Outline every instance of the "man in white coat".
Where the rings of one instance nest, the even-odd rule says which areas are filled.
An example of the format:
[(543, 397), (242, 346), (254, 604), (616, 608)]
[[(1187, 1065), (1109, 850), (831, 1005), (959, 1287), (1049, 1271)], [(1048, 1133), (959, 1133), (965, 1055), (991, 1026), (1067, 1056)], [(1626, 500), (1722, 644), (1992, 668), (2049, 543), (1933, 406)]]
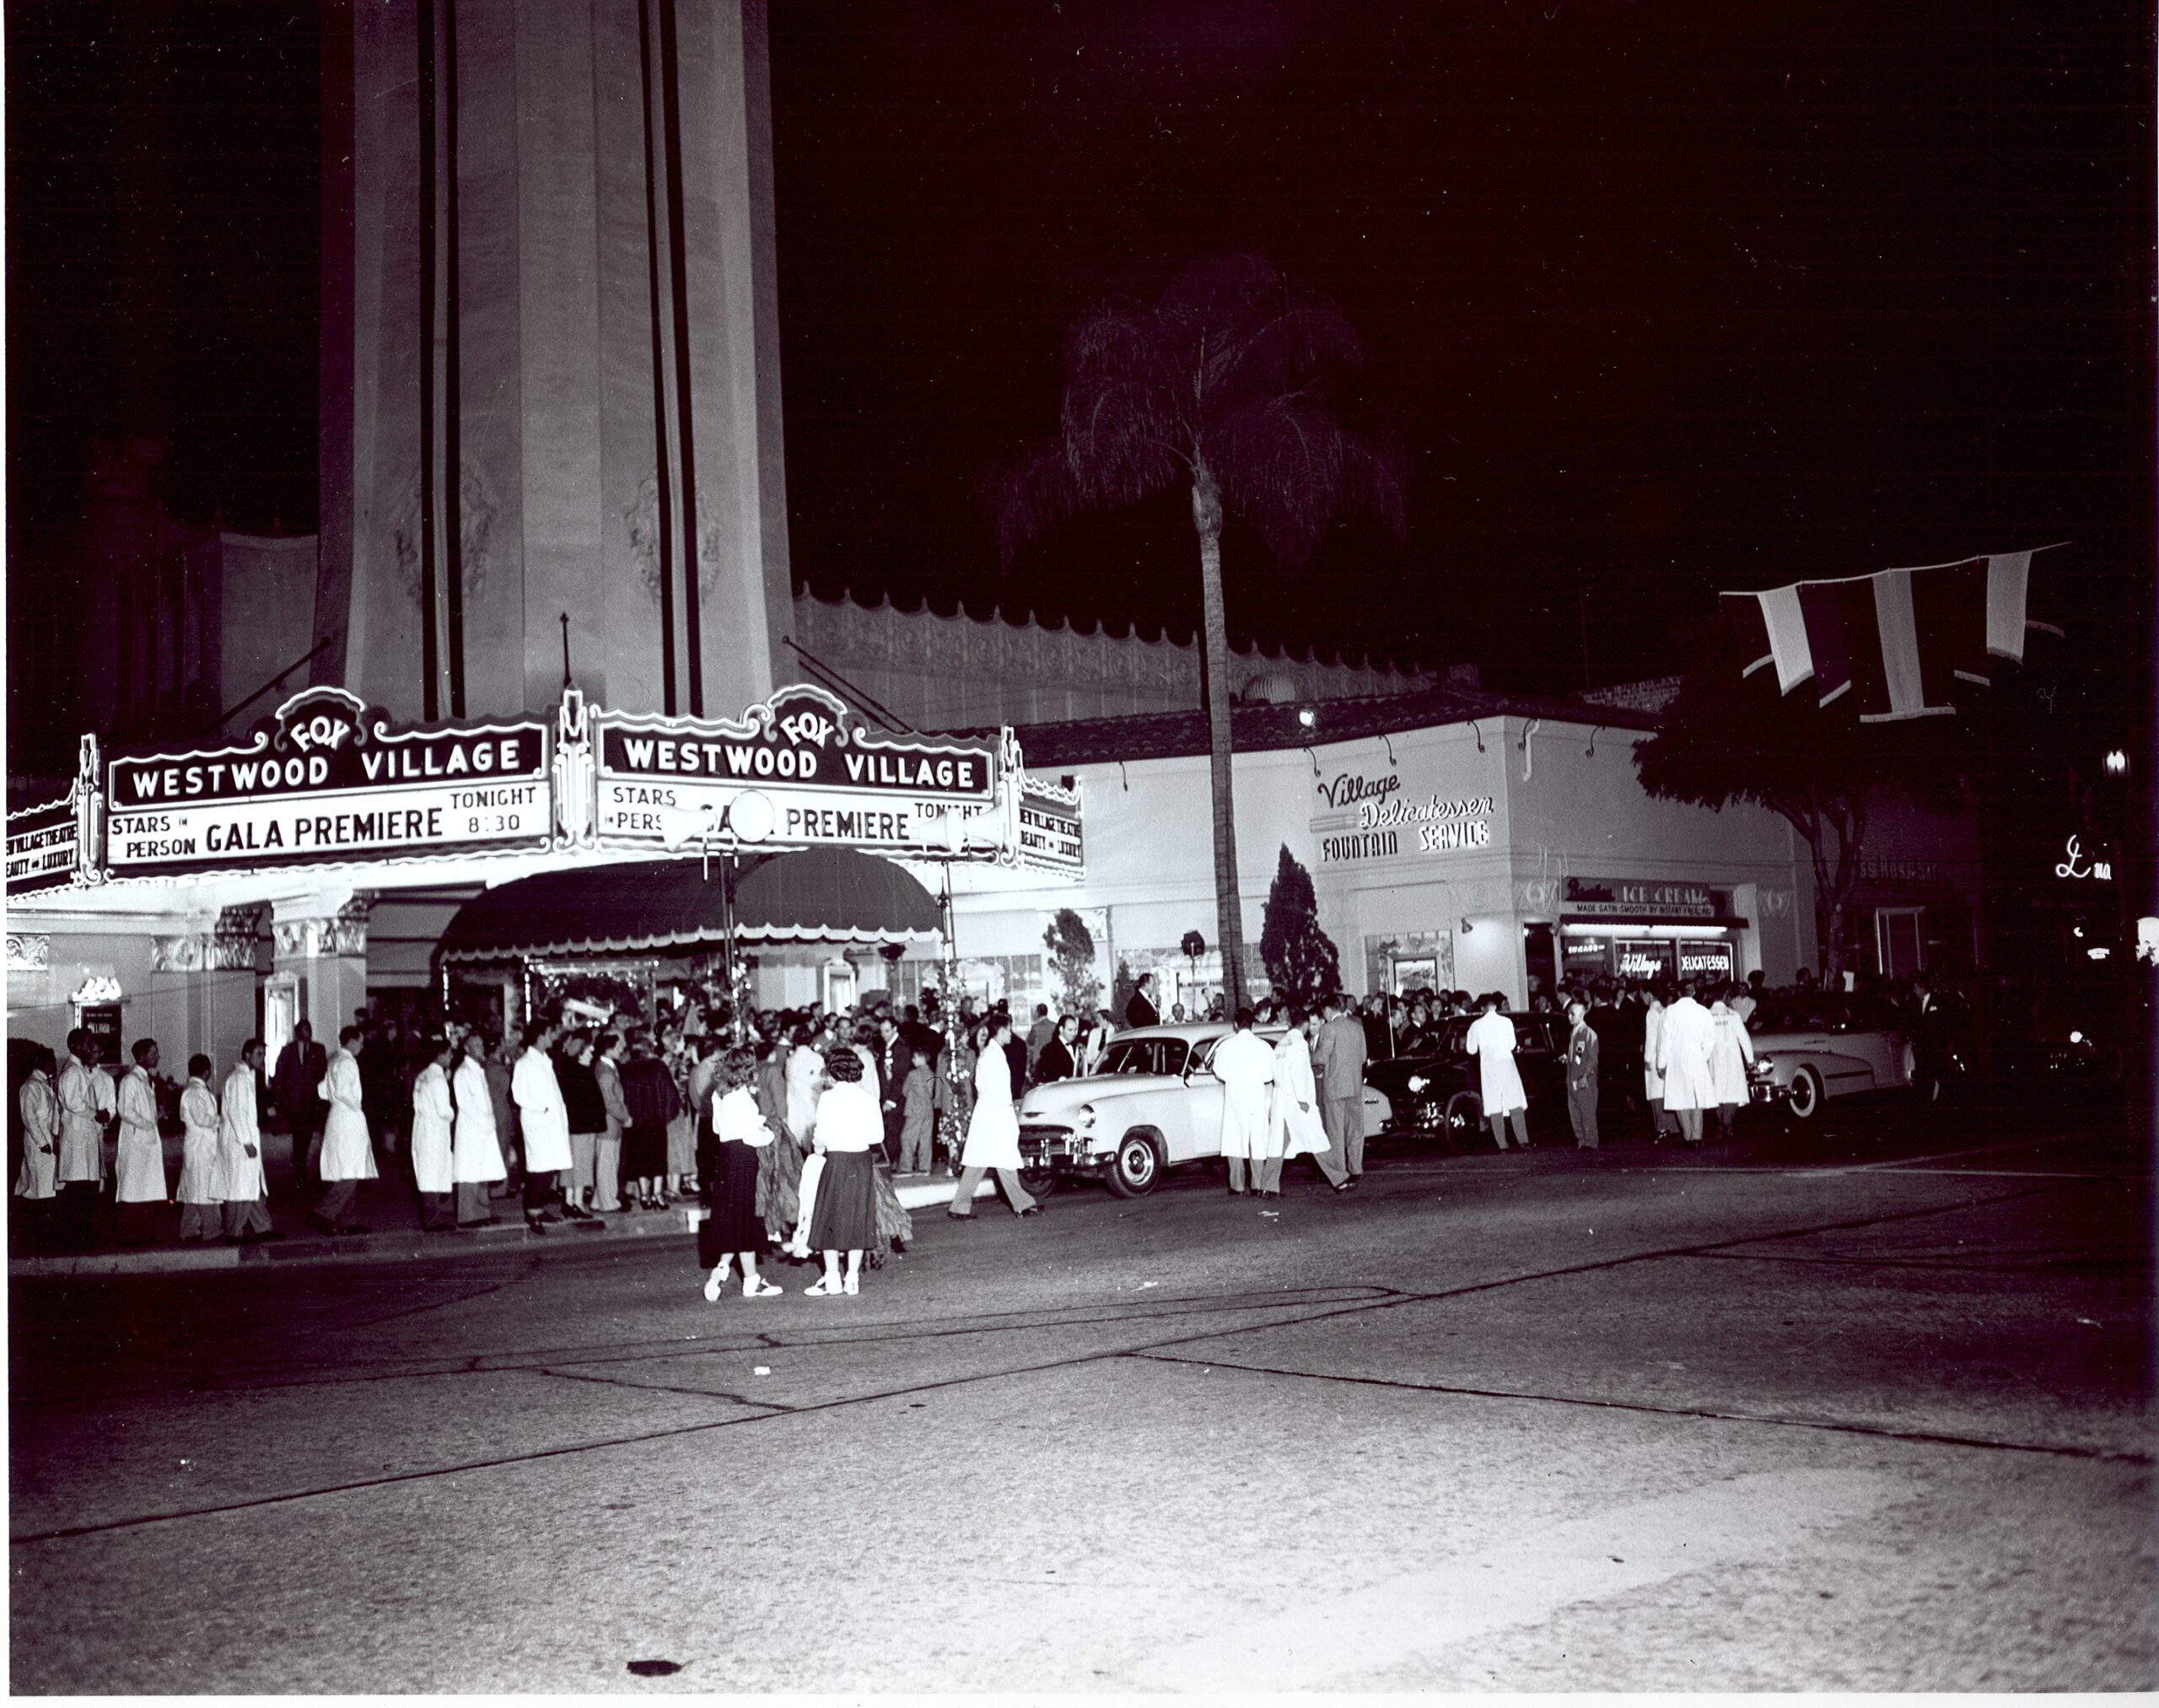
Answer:
[(1664, 1010), (1657, 1064), (1664, 1080), (1664, 1108), (1676, 1118), (1684, 1142), (1698, 1145), (1703, 1140), (1703, 1111), (1716, 1102), (1709, 1062), (1715, 1026), (1708, 1010), (1695, 999), (1692, 981), (1682, 985), (1680, 995)]
[(154, 1041), (144, 1038), (132, 1046), (136, 1064), (122, 1079), (117, 1093), (120, 1133), (116, 1160), (116, 1219), (122, 1241), (145, 1243), (157, 1236), (162, 1210), (170, 1199), (156, 1091), (152, 1076), (160, 1064), (159, 1052)]
[(451, 1086), (454, 1107), (453, 1170), (457, 1226), (469, 1230), (493, 1222), (490, 1183), (506, 1179), (507, 1171), (499, 1143), (487, 1070), (487, 1042), (477, 1031), (466, 1034)]
[(960, 1178), (947, 1214), (956, 1219), (972, 1219), (973, 1197), (986, 1172), (993, 1172), (1012, 1210), (1020, 1217), (1040, 1213), (1042, 1208), (1020, 1181), (1019, 1130), (1007, 1047), (1013, 1038), (1010, 1016), (1001, 1014), (976, 1063), (974, 1082), (976, 1094), (961, 1157)]
[[(1246, 1193), (1246, 1159), (1263, 1165), (1270, 1155), (1268, 1091), (1274, 1077), (1275, 1052), (1252, 1031), (1255, 1020), (1253, 1010), (1241, 1006), (1235, 1017), (1235, 1030), (1218, 1044), (1210, 1060), (1209, 1070), (1224, 1086), (1219, 1150), (1227, 1164), (1229, 1192), (1235, 1196)], [(1255, 1189), (1260, 1189), (1260, 1168), (1254, 1167)], [(1279, 1183), (1279, 1156), (1274, 1171)]]
[(17, 1194), (39, 1206), (39, 1216), (49, 1211), (57, 1193), (57, 1170), (61, 1109), (49, 1068), (52, 1058), (42, 1052), (18, 1091), (18, 1107), (22, 1124), (22, 1166), (14, 1188)]
[(330, 1059), (320, 1087), (320, 1097), (329, 1105), (320, 1157), (320, 1170), (326, 1188), (310, 1220), (319, 1229), (331, 1233), (360, 1233), (367, 1231), (351, 1219), (357, 1203), (358, 1181), (379, 1177), (363, 1107), (363, 1096), (358, 1058), (366, 1038), (360, 1026), (348, 1026), (340, 1032), (339, 1048)]
[(176, 1194), (181, 1206), (180, 1236), (182, 1243), (197, 1237), (207, 1242), (222, 1237), (223, 1205), (226, 1197), (221, 1133), (222, 1118), (216, 1093), (211, 1088), (214, 1062), (209, 1055), (198, 1053), (189, 1059), (189, 1079), (180, 1097), (180, 1113), (185, 1129), (182, 1169)]
[(1483, 1109), (1499, 1149), (1507, 1149), (1507, 1130), (1510, 1129), (1517, 1149), (1530, 1148), (1526, 1123), (1526, 1095), (1516, 1059), (1518, 1040), (1515, 1027), (1502, 1010), (1505, 999), (1500, 993), (1492, 991), (1481, 999), (1482, 1014), (1464, 1032), (1464, 1048), (1479, 1061), (1479, 1085)]
[(455, 1109), (448, 1070), (454, 1053), (446, 1039), (437, 1038), (428, 1042), (427, 1064), (416, 1077), (412, 1095), (411, 1161), (421, 1205), (421, 1224), (423, 1231), (454, 1231), (455, 1224), (453, 1147)]
[(97, 1066), (99, 1047), (94, 1032), (78, 1027), (68, 1035), (69, 1061), (60, 1076), (57, 1090), (61, 1108), (61, 1127), (56, 1175), (62, 1205), (63, 1237), (73, 1245), (90, 1245), (95, 1241), (95, 1214), (103, 1177), (105, 1129), (116, 1118), (116, 1098), (110, 1077)]
[(523, 1032), (525, 1048), (514, 1070), (511, 1090), (525, 1150), (525, 1213), (528, 1228), (539, 1232), (560, 1220), (590, 1220), (590, 1213), (567, 1201), (558, 1212), (552, 1205), (558, 1189), (558, 1175), (573, 1167), (567, 1108), (549, 1051), (558, 1029), (544, 1021), (528, 1023)]
[(224, 1081), (221, 1102), (220, 1140), (224, 1170), (223, 1239), (230, 1244), (282, 1237), (273, 1231), (267, 1209), (267, 1185), (258, 1117), (257, 1082), (267, 1053), (261, 1039), (249, 1038), (243, 1046), (240, 1060)]

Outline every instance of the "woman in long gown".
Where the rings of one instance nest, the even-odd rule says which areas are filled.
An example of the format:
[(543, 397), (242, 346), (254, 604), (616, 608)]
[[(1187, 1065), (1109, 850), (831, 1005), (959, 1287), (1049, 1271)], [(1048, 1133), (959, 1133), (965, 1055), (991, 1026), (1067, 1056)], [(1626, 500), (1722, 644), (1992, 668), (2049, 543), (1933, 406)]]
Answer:
[(631, 1195), (641, 1208), (652, 1210), (664, 1206), (668, 1162), (668, 1128), (679, 1112), (680, 1100), (674, 1078), (648, 1035), (641, 1031), (632, 1037), (630, 1058), (621, 1069), (622, 1094), (630, 1120), (623, 1141), (622, 1172)]
[(783, 1245), (800, 1214), (800, 1186), (803, 1154), (786, 1120), (787, 1095), (785, 1043), (776, 1042), (761, 1044), (754, 1089), (759, 1112), (776, 1136), (776, 1143), (758, 1150), (757, 1210), (773, 1242)]
[(810, 1029), (799, 1026), (793, 1033), (785, 1066), (786, 1123), (800, 1147), (805, 1151), (810, 1148), (825, 1067), (824, 1057), (812, 1046)]
[(1306, 1014), (1293, 1003), (1287, 1011), (1289, 1027), (1275, 1047), (1275, 1069), (1271, 1086), (1269, 1116), (1271, 1169), (1261, 1182), (1262, 1195), (1279, 1196), (1280, 1167), (1284, 1161), (1306, 1154), (1322, 1157), (1328, 1153), (1331, 1144), (1320, 1115), (1316, 1082), (1306, 1030)]
[(1015, 1214), (1022, 1216), (1040, 1213), (1041, 1208), (1020, 1183), (1019, 1129), (1013, 1093), (1010, 1059), (1004, 1046), (1012, 1035), (1009, 1019), (1001, 1019), (990, 1032), (978, 1054), (975, 1073), (975, 1095), (957, 1186), (946, 1214), (956, 1219), (972, 1219), (973, 1194), (986, 1172), (993, 1172)]
[(746, 1047), (728, 1049), (720, 1059), (703, 1119), (698, 1174), (708, 1214), (698, 1227), (699, 1261), (710, 1270), (703, 1289), (707, 1301), (716, 1301), (727, 1281), (731, 1263), (739, 1258), (743, 1270), (742, 1295), (748, 1298), (772, 1297), (784, 1290), (758, 1274), (758, 1252), (766, 1233), (756, 1208), (760, 1153), (775, 1145), (775, 1135), (757, 1106), (752, 1083), (756, 1058)]

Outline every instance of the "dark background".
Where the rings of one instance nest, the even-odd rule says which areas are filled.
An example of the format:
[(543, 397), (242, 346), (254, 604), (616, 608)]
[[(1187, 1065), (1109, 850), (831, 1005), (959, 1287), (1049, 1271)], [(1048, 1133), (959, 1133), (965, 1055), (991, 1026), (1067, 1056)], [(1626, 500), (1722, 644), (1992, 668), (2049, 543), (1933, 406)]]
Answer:
[[(1402, 444), (1410, 468), (1408, 541), (1344, 529), (1288, 580), (1234, 527), (1225, 552), (1234, 634), (1484, 667), (1488, 682), (1567, 689), (1618, 680), (1673, 670), (1711, 592), (2075, 539), (2060, 570), (2102, 625), (2128, 692), (2150, 619), (2151, 26), (2145, 9), (2096, 4), (1479, 5), (782, 0), (773, 19), (775, 137), (791, 541), (796, 573), (820, 592), (1188, 631), (1197, 605), (1194, 540), (1182, 499), (1068, 525), (1001, 569), (981, 491), (996, 466), (1054, 427), (1063, 329), (1106, 291), (1153, 292), (1191, 257), (1253, 248), (1333, 297), (1363, 335), (1370, 360), (1345, 416)], [(315, 16), (308, 5), (17, 3), (6, 7), (10, 556), (74, 502), (85, 439), (127, 428), (167, 434), (173, 507), (253, 531), (315, 525)]]

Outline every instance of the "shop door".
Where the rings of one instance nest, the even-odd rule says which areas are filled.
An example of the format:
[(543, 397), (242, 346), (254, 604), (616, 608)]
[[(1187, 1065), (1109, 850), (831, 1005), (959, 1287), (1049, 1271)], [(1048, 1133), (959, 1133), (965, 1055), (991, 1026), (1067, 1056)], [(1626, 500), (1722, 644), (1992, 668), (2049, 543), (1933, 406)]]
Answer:
[(1876, 913), (1877, 969), (1885, 978), (1907, 978), (1925, 965), (1920, 909), (1917, 908), (1878, 908)]
[(1532, 999), (1540, 992), (1548, 996), (1556, 994), (1558, 980), (1557, 956), (1553, 928), (1549, 923), (1531, 923), (1523, 927), (1525, 958), (1528, 992)]

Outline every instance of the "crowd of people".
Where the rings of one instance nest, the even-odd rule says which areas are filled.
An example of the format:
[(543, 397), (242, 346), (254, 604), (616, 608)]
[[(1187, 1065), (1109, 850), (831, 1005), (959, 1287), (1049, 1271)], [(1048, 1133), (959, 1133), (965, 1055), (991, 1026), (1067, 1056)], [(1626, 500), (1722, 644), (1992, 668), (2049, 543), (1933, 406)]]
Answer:
[[(1132, 990), (1124, 1010), (1014, 1017), (1006, 1005), (894, 1005), (875, 997), (846, 1014), (803, 1010), (729, 1013), (694, 1002), (652, 1018), (622, 1010), (582, 1026), (541, 1018), (508, 1039), (456, 1022), (426, 1037), (361, 1014), (328, 1050), (303, 1021), (272, 1065), (254, 1038), (221, 1077), (208, 1056), (191, 1057), (184, 1084), (161, 1075), (158, 1044), (138, 1039), (124, 1074), (105, 1071), (88, 1031), (70, 1034), (66, 1065), (36, 1060), (19, 1088), (22, 1161), (15, 1190), (63, 1245), (94, 1244), (102, 1200), (123, 1243), (164, 1238), (175, 1204), (181, 1242), (271, 1240), (265, 1135), (282, 1126), (313, 1226), (327, 1233), (357, 1233), (359, 1187), (390, 1166), (417, 1198), (423, 1228), (446, 1233), (494, 1224), (506, 1199), (536, 1234), (631, 1210), (701, 1204), (701, 1257), (713, 1296), (739, 1272), (746, 1297), (773, 1296), (760, 1254), (822, 1263), (812, 1294), (856, 1292), (862, 1269), (902, 1251), (913, 1230), (893, 1177), (945, 1170), (956, 1180), (949, 1215), (972, 1217), (980, 1183), (991, 1176), (1015, 1215), (1041, 1212), (1022, 1183), (1016, 1104), (1028, 1086), (1094, 1073), (1117, 1032), (1161, 1020), (1150, 976)], [(1335, 1191), (1349, 1190), (1363, 1171), (1363, 1082), (1368, 1061), (1458, 1048), (1476, 1059), (1483, 1112), (1499, 1148), (1527, 1144), (1516, 1029), (1500, 994), (1420, 990), (1404, 996), (1333, 994), (1310, 1010), (1268, 998), (1238, 1011), (1212, 1065), (1225, 1087), (1221, 1145), (1230, 1191), (1279, 1197), (1283, 1163), (1306, 1155)], [(1767, 1001), (1782, 1009), (1817, 993), (1810, 982), (1768, 993), (1758, 973), (1746, 983), (1593, 983), (1535, 994), (1531, 1006), (1566, 1015), (1566, 1107), (1578, 1145), (1595, 1149), (1614, 1121), (1646, 1113), (1652, 1132), (1701, 1144), (1709, 1116), (1726, 1134), (1748, 1096), (1749, 1020)], [(164, 1134), (183, 1134), (178, 1183), (168, 1182)]]

